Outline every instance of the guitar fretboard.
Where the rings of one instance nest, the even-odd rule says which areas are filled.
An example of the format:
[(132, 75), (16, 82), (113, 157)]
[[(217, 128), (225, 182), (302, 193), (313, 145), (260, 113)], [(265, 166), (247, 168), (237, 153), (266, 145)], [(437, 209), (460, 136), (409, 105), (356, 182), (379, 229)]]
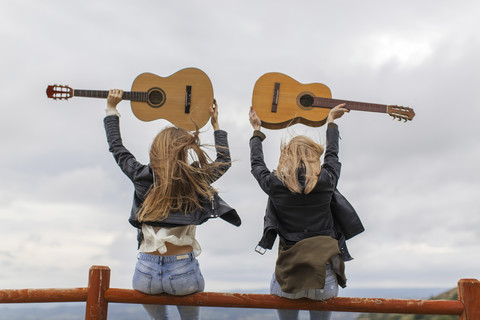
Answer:
[[(109, 91), (101, 90), (88, 90), (74, 89), (74, 96), (83, 97), (100, 98), (104, 98), (104, 99), (108, 97)], [(122, 100), (127, 100), (145, 102), (147, 101), (147, 92), (131, 92), (125, 91), (127, 92), (123, 92)]]
[(351, 110), (366, 111), (383, 113), (387, 113), (388, 105), (370, 103), (366, 103), (353, 101), (334, 99), (319, 97), (314, 97), (313, 107), (318, 107), (333, 108), (342, 103), (347, 103), (346, 108)]

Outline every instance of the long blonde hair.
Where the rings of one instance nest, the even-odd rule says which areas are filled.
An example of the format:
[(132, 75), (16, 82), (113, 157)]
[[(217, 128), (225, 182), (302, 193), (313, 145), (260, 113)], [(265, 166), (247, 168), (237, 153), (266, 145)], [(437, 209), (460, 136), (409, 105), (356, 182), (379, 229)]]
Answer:
[[(291, 192), (301, 194), (308, 194), (313, 190), (317, 182), (321, 169), (321, 165), (320, 158), (324, 151), (324, 147), (307, 137), (301, 135), (293, 138), (286, 144), (282, 144), (280, 157), (278, 166), (275, 172), (276, 175)], [(305, 190), (300, 184), (298, 178), (298, 170), (304, 170), (305, 174)]]
[(155, 138), (150, 149), (150, 165), (154, 173), (155, 180), (144, 201), (137, 215), (140, 221), (160, 221), (166, 219), (170, 212), (180, 212), (187, 213), (202, 206), (200, 199), (212, 197), (216, 190), (210, 184), (214, 165), (206, 152), (202, 149), (198, 136), (198, 132), (192, 133), (184, 129), (175, 127), (168, 127), (160, 132)]

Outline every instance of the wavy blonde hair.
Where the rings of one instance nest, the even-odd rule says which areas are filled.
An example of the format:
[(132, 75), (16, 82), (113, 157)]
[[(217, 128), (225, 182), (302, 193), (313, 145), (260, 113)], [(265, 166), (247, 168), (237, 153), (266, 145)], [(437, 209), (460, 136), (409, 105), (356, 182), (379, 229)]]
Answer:
[(155, 179), (154, 183), (148, 192), (138, 214), (139, 221), (160, 221), (166, 219), (170, 212), (180, 212), (187, 213), (202, 206), (200, 199), (212, 197), (216, 190), (210, 186), (214, 172), (213, 168), (215, 165), (201, 147), (197, 130), (194, 134), (182, 128), (168, 127), (163, 130), (155, 137), (150, 150), (150, 165), (154, 173)]
[[(280, 157), (278, 166), (275, 172), (276, 175), (281, 181), (291, 192), (299, 194), (308, 194), (313, 190), (317, 182), (321, 169), (321, 163), (320, 158), (324, 151), (323, 145), (322, 146), (306, 136), (301, 135), (293, 138), (286, 144), (282, 144)], [(299, 184), (298, 176), (299, 170), (304, 170), (305, 174), (305, 188)]]

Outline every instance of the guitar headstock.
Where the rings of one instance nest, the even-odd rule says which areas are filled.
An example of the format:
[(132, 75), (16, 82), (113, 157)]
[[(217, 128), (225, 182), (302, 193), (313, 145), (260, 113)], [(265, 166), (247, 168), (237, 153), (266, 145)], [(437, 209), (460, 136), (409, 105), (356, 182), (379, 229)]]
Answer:
[(398, 119), (398, 121), (404, 120), (405, 123), (408, 120), (412, 120), (415, 115), (415, 112), (411, 108), (400, 106), (393, 105), (389, 105), (388, 107), (387, 105), (387, 113), (395, 119)]
[(61, 85), (49, 85), (46, 90), (46, 93), (48, 98), (59, 99), (66, 99), (64, 100), (71, 98), (74, 94), (73, 89), (67, 86)]

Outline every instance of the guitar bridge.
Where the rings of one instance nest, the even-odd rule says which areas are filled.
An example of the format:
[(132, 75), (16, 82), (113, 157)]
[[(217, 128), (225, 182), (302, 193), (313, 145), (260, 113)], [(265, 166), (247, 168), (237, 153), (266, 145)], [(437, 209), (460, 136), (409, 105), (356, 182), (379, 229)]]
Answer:
[(191, 101), (191, 91), (192, 87), (191, 85), (187, 85), (186, 87), (185, 102), (185, 113), (190, 113)]
[(278, 102), (279, 96), (279, 92), (280, 84), (279, 82), (275, 82), (273, 93), (272, 107), (271, 110), (274, 113), (278, 112), (277, 111)]

